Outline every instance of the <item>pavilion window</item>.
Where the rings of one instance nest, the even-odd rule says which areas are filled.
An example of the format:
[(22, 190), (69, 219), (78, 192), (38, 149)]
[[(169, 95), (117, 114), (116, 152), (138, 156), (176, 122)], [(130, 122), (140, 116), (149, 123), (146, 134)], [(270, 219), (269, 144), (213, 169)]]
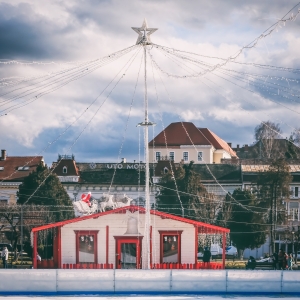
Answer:
[(97, 239), (98, 231), (75, 231), (76, 237), (76, 263), (98, 263), (97, 246)]
[(181, 235), (182, 231), (159, 231), (160, 235), (160, 262), (163, 263), (181, 263)]

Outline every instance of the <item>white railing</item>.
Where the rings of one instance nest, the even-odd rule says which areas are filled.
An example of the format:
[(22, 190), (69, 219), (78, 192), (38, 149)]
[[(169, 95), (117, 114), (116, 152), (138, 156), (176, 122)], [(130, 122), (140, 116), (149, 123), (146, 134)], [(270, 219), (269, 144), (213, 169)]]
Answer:
[(294, 271), (266, 271), (256, 270), (252, 271), (240, 270), (94, 270), (88, 269), (84, 270), (44, 269), (38, 270), (28, 269), (22, 270), (2, 269), (0, 272), (0, 295), (9, 294), (57, 294), (110, 293), (114, 294), (123, 293), (184, 293), (205, 294), (210, 293), (215, 294), (254, 293), (261, 294), (265, 293), (280, 294), (300, 294), (300, 272)]

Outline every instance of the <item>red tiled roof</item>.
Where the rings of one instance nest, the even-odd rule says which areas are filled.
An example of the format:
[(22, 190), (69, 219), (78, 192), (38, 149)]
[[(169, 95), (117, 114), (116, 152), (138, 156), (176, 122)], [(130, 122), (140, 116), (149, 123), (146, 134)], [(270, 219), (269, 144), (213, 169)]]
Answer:
[[(69, 159), (63, 159), (58, 163), (53, 163), (54, 170), (53, 172), (58, 176), (79, 176), (79, 174), (78, 169), (76, 165), (75, 160)], [(67, 173), (63, 173), (63, 168), (66, 167), (67, 167)]]
[[(72, 219), (51, 224), (41, 226), (33, 228), (31, 232), (37, 232), (43, 230), (78, 222), (85, 220), (94, 218), (98, 218), (102, 216), (111, 214), (124, 213), (128, 210), (132, 212), (138, 211), (145, 214), (145, 208), (138, 206), (128, 206), (124, 207), (107, 211), (86, 216), (82, 217), (79, 217)], [(228, 233), (231, 231), (226, 228), (197, 221), (166, 213), (155, 210), (151, 210), (150, 213), (153, 215), (159, 216), (165, 219), (171, 219), (182, 222), (191, 224), (198, 228), (198, 231), (202, 233)]]
[(205, 136), (210, 142), (214, 147), (216, 149), (223, 149), (229, 153), (232, 157), (236, 157), (237, 155), (235, 151), (233, 151), (231, 147), (223, 140), (214, 133), (207, 128), (198, 128)]
[[(41, 156), (35, 156), (37, 157), (29, 156), (20, 157), (14, 156), (7, 156), (5, 160), (0, 160), (0, 167), (4, 167), (4, 170), (0, 170), (0, 180), (7, 181), (21, 181), (31, 173), (29, 172), (35, 171), (37, 167), (43, 159), (43, 157)], [(27, 170), (18, 170), (19, 167), (29, 167), (29, 169)]]
[(159, 146), (165, 146), (167, 140), (167, 145), (170, 146), (191, 145), (212, 145), (216, 149), (222, 149), (228, 152), (231, 156), (236, 157), (236, 154), (227, 143), (210, 130), (206, 128), (197, 128), (193, 123), (189, 122), (175, 122), (177, 123), (172, 123), (163, 131), (158, 134), (154, 139), (149, 142), (149, 147), (153, 147), (153, 141), (154, 143), (154, 147)]
[[(152, 141), (149, 142), (149, 146), (153, 148), (153, 142), (154, 140), (154, 146), (165, 146), (166, 144), (165, 139), (165, 135), (168, 147), (169, 146), (192, 145), (192, 141), (194, 145), (208, 145), (210, 144), (204, 136), (200, 133), (198, 129), (193, 123), (189, 122), (177, 122), (175, 123), (171, 123), (167, 128), (166, 126), (165, 131), (160, 132)], [(187, 135), (186, 131), (188, 132), (189, 136)]]

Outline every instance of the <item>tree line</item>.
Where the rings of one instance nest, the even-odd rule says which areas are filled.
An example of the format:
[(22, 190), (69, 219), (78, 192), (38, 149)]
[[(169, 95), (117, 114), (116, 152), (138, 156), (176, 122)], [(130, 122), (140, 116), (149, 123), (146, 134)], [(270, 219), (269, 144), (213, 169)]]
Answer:
[[(30, 236), (32, 228), (43, 225), (73, 218), (74, 212), (72, 202), (63, 186), (56, 175), (52, 173), (46, 166), (40, 164), (35, 171), (30, 173), (19, 187), (17, 194), (18, 200), (16, 205), (0, 205), (0, 233), (5, 236), (8, 241), (12, 244), (15, 260), (17, 260), (20, 253), (20, 248), (19, 244), (23, 239), (24, 250), (31, 256), (32, 250)], [(39, 252), (44, 258), (50, 258), (52, 244), (50, 231), (46, 236), (42, 237), (38, 240)], [(46, 246), (50, 249), (45, 248)]]
[(193, 161), (188, 164), (182, 164), (171, 173), (164, 174), (159, 184), (160, 190), (156, 197), (156, 209), (161, 211), (220, 226), (225, 227), (230, 229), (230, 238), (233, 244), (240, 250), (247, 248), (255, 248), (260, 246), (265, 243), (267, 234), (270, 234), (272, 251), (275, 251), (275, 225), (283, 224), (286, 220), (286, 211), (283, 202), (290, 196), (289, 187), (291, 177), (288, 164), (284, 159), (277, 159), (271, 163), (268, 170), (264, 172), (259, 172), (256, 181), (252, 183), (251, 189), (236, 189), (232, 194), (228, 193), (223, 200), (213, 194), (208, 192), (202, 183), (200, 175), (193, 170)]

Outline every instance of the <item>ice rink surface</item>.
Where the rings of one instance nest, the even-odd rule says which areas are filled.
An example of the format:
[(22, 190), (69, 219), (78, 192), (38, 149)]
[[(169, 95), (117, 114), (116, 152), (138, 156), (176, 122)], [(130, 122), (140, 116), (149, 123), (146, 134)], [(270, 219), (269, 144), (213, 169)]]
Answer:
[(237, 296), (233, 295), (219, 296), (212, 296), (190, 295), (182, 295), (178, 296), (174, 295), (168, 296), (154, 296), (132, 295), (121, 296), (116, 295), (112, 296), (100, 296), (95, 295), (87, 296), (79, 296), (73, 295), (75, 296), (0, 296), (1, 299), (12, 300), (27, 300), (31, 299), (38, 300), (65, 300), (69, 299), (84, 300), (110, 300), (114, 299), (125, 300), (138, 300), (142, 299), (147, 300), (194, 300), (198, 299), (207, 300), (222, 300), (226, 299), (239, 300), (264, 300), (277, 299), (292, 300), (299, 299), (299, 297), (294, 297), (288, 296), (286, 297), (281, 295), (272, 297), (260, 296)]

